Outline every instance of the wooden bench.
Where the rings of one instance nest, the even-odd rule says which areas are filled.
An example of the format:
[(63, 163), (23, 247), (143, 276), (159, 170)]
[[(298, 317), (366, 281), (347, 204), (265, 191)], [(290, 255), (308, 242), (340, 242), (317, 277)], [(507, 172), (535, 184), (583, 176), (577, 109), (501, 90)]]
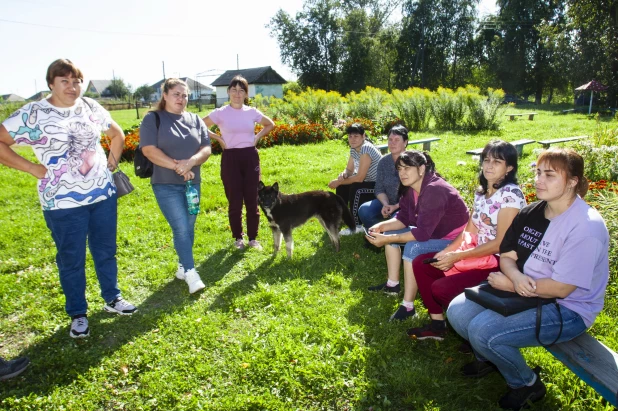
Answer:
[(583, 381), (590, 386), (606, 400), (615, 407), (618, 407), (618, 354), (588, 334), (585, 333), (570, 341), (554, 345), (546, 348), (552, 355), (560, 361)]
[[(522, 157), (523, 153), (523, 146), (527, 144), (535, 143), (537, 141), (533, 140), (527, 139), (522, 139), (516, 141), (510, 142), (517, 150), (519, 158), (520, 157)], [(477, 148), (479, 149), (470, 150), (466, 152), (466, 154), (477, 155), (481, 155), (482, 152), (484, 148)]]
[(520, 114), (512, 113), (510, 114), (505, 114), (505, 116), (509, 116), (510, 121), (514, 121), (516, 116), (525, 116), (527, 115), (529, 120), (533, 120), (535, 115), (538, 113), (522, 113)]
[[(431, 142), (438, 141), (440, 140), (440, 138), (434, 137), (430, 138), (415, 140), (409, 140), (407, 144), (408, 145), (423, 144), (423, 150), (426, 151), (430, 151)], [(388, 150), (388, 144), (381, 144), (383, 145), (379, 145), (375, 146), (380, 150), (382, 154), (386, 154)]]
[(576, 136), (572, 137), (561, 138), (557, 139), (547, 140), (538, 141), (538, 143), (542, 145), (544, 149), (545, 149), (549, 148), (551, 144), (555, 144), (560, 143), (572, 141), (588, 138), (588, 136)]

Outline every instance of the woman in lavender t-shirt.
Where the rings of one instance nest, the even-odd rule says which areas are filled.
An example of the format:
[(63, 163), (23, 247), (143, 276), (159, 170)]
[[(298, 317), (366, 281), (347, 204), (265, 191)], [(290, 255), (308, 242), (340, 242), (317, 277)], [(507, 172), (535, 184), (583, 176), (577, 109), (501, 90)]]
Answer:
[(530, 400), (535, 403), (544, 397), (546, 388), (540, 379), (538, 369), (532, 370), (527, 364), (519, 349), (525, 347), (539, 346), (541, 341), (547, 345), (557, 338), (556, 343), (572, 340), (590, 327), (603, 307), (609, 272), (608, 252), (610, 235), (600, 214), (582, 200), (588, 190), (588, 182), (583, 175), (584, 161), (574, 150), (552, 149), (543, 152), (537, 160), (536, 193), (540, 201), (523, 208), (511, 225), (501, 244), (500, 272), (491, 273), (488, 278), (489, 284), (496, 289), (515, 292), (525, 297), (557, 298), (557, 303), (543, 306), (538, 340), (536, 334), (537, 308), (531, 309), (506, 317), (466, 299), (463, 293), (454, 299), (449, 306), (447, 313), (450, 324), (459, 334), (470, 342), (477, 360), (464, 366), (461, 371), (465, 376), (480, 377), (497, 369), (506, 380), (509, 390), (499, 401), (501, 408), (520, 409)]

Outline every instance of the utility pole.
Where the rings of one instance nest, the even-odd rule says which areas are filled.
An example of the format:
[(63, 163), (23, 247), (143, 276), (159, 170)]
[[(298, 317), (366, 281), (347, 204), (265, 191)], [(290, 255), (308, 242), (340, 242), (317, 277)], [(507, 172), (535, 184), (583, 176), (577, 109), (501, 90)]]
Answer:
[(237, 70), (239, 70), (239, 56), (237, 53)]
[(166, 80), (165, 73), (165, 68), (164, 61), (162, 61), (163, 74), (163, 78), (164, 82)]

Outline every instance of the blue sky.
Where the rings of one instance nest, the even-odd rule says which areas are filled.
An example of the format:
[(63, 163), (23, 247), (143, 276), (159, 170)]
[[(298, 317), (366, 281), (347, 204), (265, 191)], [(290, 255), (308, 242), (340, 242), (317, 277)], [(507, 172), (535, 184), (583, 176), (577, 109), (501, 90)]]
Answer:
[[(165, 61), (166, 77), (185, 76), (195, 78), (198, 73), (214, 74), (236, 67), (238, 57), (240, 68), (271, 66), (286, 79), (296, 78), (290, 69), (281, 63), (278, 46), (265, 26), (280, 7), (293, 15), (302, 8), (303, 0), (270, 1), (243, 0), (225, 1), (200, 0), (82, 0), (77, 2), (68, 0), (0, 0), (0, 37), (2, 41), (2, 62), (0, 66), (0, 94), (14, 93), (26, 98), (38, 91), (46, 90), (45, 73), (48, 65), (57, 58), (69, 58), (84, 72), (85, 80), (120, 77), (135, 88), (145, 83), (151, 84), (163, 78), (161, 61)], [(482, 0), (479, 10), (482, 15), (495, 9), (495, 0)], [(200, 81), (205, 84), (212, 82), (215, 77), (200, 77)]]

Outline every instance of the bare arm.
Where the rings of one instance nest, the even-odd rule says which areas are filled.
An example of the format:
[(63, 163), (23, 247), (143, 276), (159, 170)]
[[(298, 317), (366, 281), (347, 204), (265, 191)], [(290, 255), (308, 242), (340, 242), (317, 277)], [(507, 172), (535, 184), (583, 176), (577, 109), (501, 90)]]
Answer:
[(256, 147), (261, 138), (265, 136), (269, 133), (274, 129), (274, 122), (268, 117), (263, 115), (261, 120), (260, 123), (263, 127), (263, 128), (255, 137), (254, 142), (254, 144)]
[[(222, 149), (226, 149), (226, 145), (222, 137), (213, 132), (208, 129), (208, 134), (210, 138), (215, 140), (221, 145)], [(211, 127), (215, 124), (209, 116), (207, 116), (203, 118), (204, 123), (206, 124), (207, 128)]]
[(47, 168), (40, 164), (34, 163), (24, 158), (15, 152), (11, 147), (14, 143), (14, 141), (4, 126), (0, 124), (0, 163), (11, 168), (28, 173), (37, 178), (40, 179), (44, 178), (47, 172)]
[(194, 167), (203, 164), (209, 157), (211, 153), (211, 146), (201, 146), (196, 153), (188, 159), (178, 160), (174, 169), (179, 175), (183, 175)]
[(142, 147), (142, 151), (145, 156), (153, 163), (158, 166), (169, 169), (175, 169), (177, 162), (173, 159), (168, 156), (160, 149), (153, 145), (151, 145)]
[(349, 157), (348, 162), (344, 171), (338, 175), (337, 179), (333, 180), (329, 182), (328, 187), (332, 189), (336, 189), (339, 185), (343, 184), (343, 181), (353, 174), (354, 170), (354, 161), (352, 157)]
[(123, 131), (120, 127), (116, 122), (112, 121), (111, 125), (109, 129), (104, 132), (109, 137), (111, 141), (110, 146), (110, 153), (108, 156), (108, 169), (112, 171), (116, 169), (121, 158), (124, 146), (125, 136)]
[(371, 157), (367, 154), (363, 154), (360, 158), (359, 165), (359, 169), (355, 175), (351, 175), (341, 182), (342, 185), (346, 185), (355, 183), (359, 182), (363, 182), (371, 165)]
[[(436, 268), (444, 271), (449, 269), (458, 261), (466, 259), (486, 256), (498, 253), (500, 245), (506, 232), (510, 226), (513, 220), (520, 210), (516, 208), (501, 208), (498, 212), (496, 231), (496, 238), (474, 248), (459, 252), (455, 252), (456, 248), (461, 244), (463, 233), (447, 247), (448, 251), (436, 257), (441, 261), (433, 264)], [(466, 230), (474, 233), (478, 232), (470, 217)]]

